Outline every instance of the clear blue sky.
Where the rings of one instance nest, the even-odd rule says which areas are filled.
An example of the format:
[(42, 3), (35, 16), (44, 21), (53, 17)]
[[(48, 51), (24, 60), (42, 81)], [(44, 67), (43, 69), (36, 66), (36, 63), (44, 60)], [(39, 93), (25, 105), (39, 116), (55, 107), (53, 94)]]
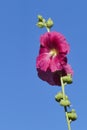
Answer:
[(42, 14), (46, 18), (51, 17), (54, 21), (54, 26), (52, 29), (60, 32), (64, 34), (69, 42), (71, 47), (71, 51), (68, 57), (70, 63), (74, 70), (73, 84), (66, 87), (66, 92), (69, 96), (73, 106), (76, 110), (78, 115), (78, 120), (72, 123), (72, 130), (77, 130), (79, 127), (79, 130), (87, 129), (87, 100), (86, 102), (87, 96), (87, 88), (86, 84), (87, 78), (87, 68), (86, 70), (87, 64), (87, 1), (85, 0), (41, 0), (1, 0), (0, 3), (0, 130), (61, 130), (67, 130), (67, 127), (64, 113), (62, 108), (55, 102), (54, 97), (57, 92), (60, 91), (60, 87), (53, 87), (45, 82), (41, 81), (37, 76), (37, 72), (35, 67), (36, 59), (37, 54), (38, 56), (39, 44), (39, 36), (43, 33), (47, 31), (44, 29), (40, 29), (35, 25), (37, 21), (37, 15)]

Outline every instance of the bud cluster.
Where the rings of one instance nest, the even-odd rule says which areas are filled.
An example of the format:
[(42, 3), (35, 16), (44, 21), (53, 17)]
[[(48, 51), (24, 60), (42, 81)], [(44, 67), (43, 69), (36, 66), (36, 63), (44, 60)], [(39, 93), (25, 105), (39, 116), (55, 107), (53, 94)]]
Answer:
[(50, 18), (47, 20), (46, 20), (40, 15), (38, 15), (38, 19), (37, 26), (40, 28), (47, 27), (45, 28), (50, 29), (53, 25), (54, 24), (52, 19)]
[(71, 104), (69, 100), (67, 95), (64, 95), (64, 97), (62, 92), (60, 92), (55, 96), (55, 100), (58, 102), (59, 102), (60, 105), (65, 107), (69, 107)]
[[(71, 109), (72, 110), (68, 112), (67, 110), (68, 106), (70, 109), (71, 104), (71, 103), (68, 97), (65, 93), (65, 92), (62, 91), (58, 93), (57, 94), (55, 97), (55, 99), (58, 103), (59, 101), (59, 104), (65, 108), (65, 111), (67, 114), (68, 119), (70, 123), (73, 121), (75, 121), (77, 119), (77, 115), (75, 110), (73, 109)], [(71, 84), (72, 83), (72, 79), (71, 75), (66, 75), (68, 76), (63, 76), (62, 79), (62, 84), (61, 82), (62, 85)]]
[[(57, 93), (57, 95), (55, 96), (55, 100), (58, 102), (59, 102), (60, 105), (64, 107), (70, 107), (71, 103), (67, 95), (64, 95), (64, 97), (62, 92), (61, 92)], [(68, 118), (70, 121), (70, 122), (76, 120), (77, 119), (77, 115), (74, 109), (70, 110), (72, 111), (67, 112)]]

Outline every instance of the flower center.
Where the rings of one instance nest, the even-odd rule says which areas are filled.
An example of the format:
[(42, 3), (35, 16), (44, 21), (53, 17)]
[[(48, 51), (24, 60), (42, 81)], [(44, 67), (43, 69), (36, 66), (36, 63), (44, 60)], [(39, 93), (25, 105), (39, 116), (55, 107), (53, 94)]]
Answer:
[(50, 54), (52, 56), (56, 56), (58, 53), (59, 52), (55, 49), (51, 49)]

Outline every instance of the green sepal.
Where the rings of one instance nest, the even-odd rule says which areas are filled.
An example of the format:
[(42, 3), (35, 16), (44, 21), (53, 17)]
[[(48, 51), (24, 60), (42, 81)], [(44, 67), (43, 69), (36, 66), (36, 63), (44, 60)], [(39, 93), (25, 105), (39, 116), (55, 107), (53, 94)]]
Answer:
[(72, 76), (69, 74), (66, 75), (68, 76), (64, 76), (62, 77), (63, 83), (71, 84), (72, 82)]

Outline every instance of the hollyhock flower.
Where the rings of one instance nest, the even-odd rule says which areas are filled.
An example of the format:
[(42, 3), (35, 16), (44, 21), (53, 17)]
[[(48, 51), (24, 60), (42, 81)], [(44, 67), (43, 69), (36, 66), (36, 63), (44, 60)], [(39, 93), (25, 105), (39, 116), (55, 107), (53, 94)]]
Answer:
[(52, 72), (52, 71), (48, 69), (47, 71), (42, 71), (41, 69), (37, 69), (39, 78), (47, 82), (51, 85), (56, 85), (61, 86), (61, 81), (60, 80), (61, 76), (67, 76), (65, 75), (70, 74), (72, 76), (73, 75), (73, 71), (70, 65), (68, 64), (65, 65), (61, 67), (63, 68), (60, 70), (56, 70), (58, 71)]
[(46, 33), (42, 35), (41, 34), (40, 41), (40, 45), (39, 56), (37, 57), (36, 64), (36, 68), (41, 70), (42, 71), (48, 72), (49, 69), (51, 71), (49, 72), (54, 72), (62, 69), (62, 65), (65, 65), (67, 62), (66, 54), (69, 52), (70, 48), (68, 43), (65, 38), (61, 33), (55, 32), (48, 32)]

